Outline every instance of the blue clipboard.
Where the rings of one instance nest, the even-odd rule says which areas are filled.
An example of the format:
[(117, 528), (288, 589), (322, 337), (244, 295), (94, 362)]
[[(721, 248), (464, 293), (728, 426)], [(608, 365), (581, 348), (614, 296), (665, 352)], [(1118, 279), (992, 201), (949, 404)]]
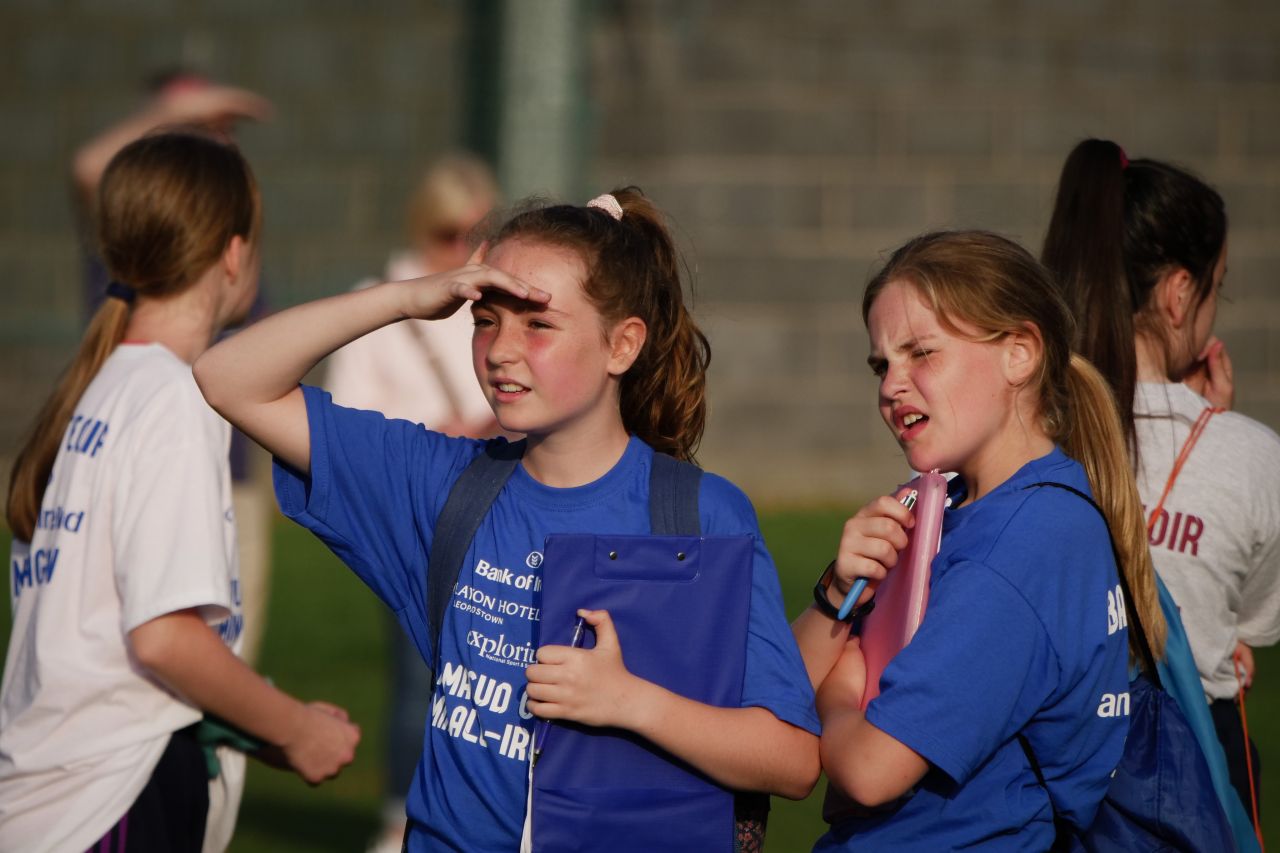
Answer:
[[(712, 537), (553, 535), (546, 539), (539, 644), (571, 644), (578, 608), (609, 610), (615, 625), (628, 671), (696, 701), (724, 707), (741, 706), (754, 547), (752, 536)], [(541, 755), (533, 772), (530, 815), (533, 851), (654, 851), (733, 851), (734, 842), (734, 794), (643, 739), (624, 731), (557, 723), (547, 729)], [(595, 637), (588, 631), (582, 646), (592, 648)]]

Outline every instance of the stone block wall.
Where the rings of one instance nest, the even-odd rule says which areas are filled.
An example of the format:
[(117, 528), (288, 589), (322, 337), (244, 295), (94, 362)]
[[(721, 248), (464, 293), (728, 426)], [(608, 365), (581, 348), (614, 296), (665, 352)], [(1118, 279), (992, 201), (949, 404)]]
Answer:
[[(584, 0), (587, 96), (582, 186), (591, 192), (626, 182), (642, 185), (675, 220), (696, 278), (696, 311), (713, 342), (712, 415), (701, 459), (767, 503), (849, 500), (897, 482), (903, 463), (876, 414), (859, 307), (862, 285), (883, 253), (928, 227), (977, 226), (999, 230), (1038, 250), (1061, 160), (1086, 134), (1115, 138), (1133, 154), (1188, 164), (1223, 191), (1231, 217), (1230, 272), (1218, 326), (1236, 361), (1239, 409), (1280, 428), (1280, 162), (1280, 7), (1262, 0), (1238, 2), (927, 0)], [(457, 0), (182, 2), (175, 0), (5, 0), (0, 5), (0, 269), (7, 301), (0, 313), (0, 463), (4, 460), (79, 335), (80, 264), (65, 175), (74, 146), (134, 106), (139, 79), (156, 67), (186, 62), (271, 97), (278, 109), (272, 123), (244, 129), (241, 140), (261, 180), (266, 214), (264, 277), (277, 306), (337, 291), (379, 270), (386, 250), (398, 244), (406, 184), (418, 164), (460, 142), (466, 122), (466, 4)]]
[(1000, 0), (769, 3), (747, 2), (618, 4), (594, 29), (593, 70), (598, 185), (638, 182), (678, 221), (697, 267), (698, 311), (713, 339), (713, 413), (702, 457), (709, 467), (730, 472), (754, 495), (781, 500), (856, 496), (898, 482), (904, 463), (874, 411), (876, 390), (864, 362), (867, 346), (860, 315), (861, 289), (881, 257), (913, 235), (937, 227), (984, 227), (1014, 237), (1037, 253), (1047, 223), (1059, 168), (1071, 146), (1088, 135), (1116, 139), (1132, 154), (1182, 162), (1221, 189), (1231, 217), (1229, 277), (1217, 328), (1231, 348), (1237, 372), (1238, 409), (1280, 428), (1280, 290), (1275, 279), (1280, 249), (1280, 8), (1263, 2), (1226, 5), (1209, 2), (1031, 3)]

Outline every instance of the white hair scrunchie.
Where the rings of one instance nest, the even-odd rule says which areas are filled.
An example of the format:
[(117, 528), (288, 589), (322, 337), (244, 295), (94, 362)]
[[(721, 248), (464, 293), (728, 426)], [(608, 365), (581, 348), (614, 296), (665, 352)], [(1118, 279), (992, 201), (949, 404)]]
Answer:
[(623, 215), (623, 210), (620, 204), (615, 197), (611, 194), (606, 193), (598, 196), (587, 203), (586, 207), (599, 209), (605, 212), (615, 220), (620, 221)]

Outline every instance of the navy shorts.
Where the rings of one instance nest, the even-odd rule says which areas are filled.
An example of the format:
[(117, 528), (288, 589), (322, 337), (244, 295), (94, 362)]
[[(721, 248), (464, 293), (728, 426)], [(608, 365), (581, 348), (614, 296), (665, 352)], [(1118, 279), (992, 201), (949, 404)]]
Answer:
[(203, 752), (196, 741), (193, 726), (173, 733), (148, 782), (126, 814), (97, 842), (86, 853), (201, 853), (209, 805), (208, 780)]

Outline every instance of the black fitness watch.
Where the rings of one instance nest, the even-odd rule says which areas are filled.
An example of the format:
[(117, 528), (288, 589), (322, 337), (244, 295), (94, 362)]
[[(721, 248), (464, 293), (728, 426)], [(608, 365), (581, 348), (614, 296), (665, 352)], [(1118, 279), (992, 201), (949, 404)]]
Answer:
[(843, 621), (839, 619), (839, 608), (831, 603), (828, 597), (828, 591), (831, 584), (836, 560), (832, 560), (819, 576), (814, 587), (814, 599), (817, 607), (822, 614), (834, 620), (854, 623), (869, 613), (874, 606), (874, 596), (865, 603), (854, 608)]

